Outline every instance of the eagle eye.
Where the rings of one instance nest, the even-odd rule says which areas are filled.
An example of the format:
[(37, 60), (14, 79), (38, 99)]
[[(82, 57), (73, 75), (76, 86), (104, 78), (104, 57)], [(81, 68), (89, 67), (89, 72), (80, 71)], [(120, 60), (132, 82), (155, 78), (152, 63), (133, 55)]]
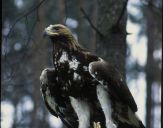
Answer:
[(55, 30), (59, 30), (59, 27), (54, 27), (51, 29)]

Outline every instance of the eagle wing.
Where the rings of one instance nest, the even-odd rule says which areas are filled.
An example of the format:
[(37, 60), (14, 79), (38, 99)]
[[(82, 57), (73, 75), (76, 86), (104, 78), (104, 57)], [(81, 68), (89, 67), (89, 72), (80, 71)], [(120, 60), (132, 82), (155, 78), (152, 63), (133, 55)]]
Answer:
[[(54, 68), (47, 68), (43, 70), (40, 77), (41, 85), (41, 90), (42, 94), (45, 104), (48, 109), (50, 113), (56, 117), (60, 117), (60, 118), (62, 121), (67, 127), (68, 128), (73, 128), (72, 126), (66, 118), (64, 114), (64, 112), (66, 109), (66, 104), (62, 101), (65, 101), (58, 95), (51, 94), (51, 92), (50, 92), (55, 85), (55, 72)], [(53, 93), (55, 93), (54, 91)]]
[(120, 101), (125, 103), (126, 104), (131, 108), (133, 112), (136, 112), (137, 110), (137, 106), (131, 93), (124, 80), (123, 79), (121, 74), (110, 64), (106, 62), (102, 59), (100, 57), (99, 61), (95, 61), (90, 63), (89, 66), (89, 71), (92, 77), (96, 79), (99, 83), (99, 84), (103, 85), (107, 85), (107, 88), (108, 86), (110, 92), (109, 93), (111, 96), (113, 98)]

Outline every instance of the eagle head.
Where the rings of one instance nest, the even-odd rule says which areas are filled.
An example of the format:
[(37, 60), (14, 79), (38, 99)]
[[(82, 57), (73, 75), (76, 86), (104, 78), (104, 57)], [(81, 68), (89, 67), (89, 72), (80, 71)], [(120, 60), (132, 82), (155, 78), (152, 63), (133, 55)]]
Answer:
[(70, 38), (72, 35), (71, 31), (65, 26), (61, 24), (56, 24), (54, 25), (50, 25), (46, 28), (45, 28), (44, 32), (44, 36), (48, 36), (52, 38), (56, 38), (61, 37)]
[(73, 36), (72, 32), (69, 29), (69, 28), (61, 24), (57, 24), (53, 25), (49, 25), (49, 26), (45, 28), (44, 32), (44, 36), (48, 36), (52, 41), (53, 43), (62, 44), (60, 45), (66, 47), (71, 50), (74, 49), (72, 50), (82, 49), (78, 42), (77, 41)]

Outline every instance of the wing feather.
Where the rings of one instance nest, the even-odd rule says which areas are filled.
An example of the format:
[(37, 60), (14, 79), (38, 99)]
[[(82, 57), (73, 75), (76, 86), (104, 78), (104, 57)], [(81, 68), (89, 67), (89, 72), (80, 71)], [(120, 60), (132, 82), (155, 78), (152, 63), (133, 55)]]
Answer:
[(56, 91), (52, 89), (55, 85), (55, 70), (52, 68), (47, 68), (43, 70), (41, 76), (40, 75), (41, 86), (41, 90), (45, 104), (50, 113), (56, 117), (59, 117), (65, 125), (66, 126), (68, 127), (66, 128), (73, 128), (73, 126), (71, 124), (66, 118), (64, 114), (64, 110), (66, 110), (66, 106), (62, 99), (63, 98), (57, 95), (54, 96), (54, 93), (52, 97), (52, 95), (50, 91), (50, 90), (52, 91)]
[(133, 97), (126, 83), (123, 79), (122, 75), (110, 64), (106, 62), (102, 59), (100, 57), (99, 61), (95, 61), (90, 63), (89, 66), (89, 71), (92, 76), (93, 77), (102, 85), (107, 85), (110, 90), (111, 94), (112, 97), (117, 99), (118, 100), (122, 101), (128, 105), (132, 110), (132, 111), (136, 112), (137, 110), (137, 106)]

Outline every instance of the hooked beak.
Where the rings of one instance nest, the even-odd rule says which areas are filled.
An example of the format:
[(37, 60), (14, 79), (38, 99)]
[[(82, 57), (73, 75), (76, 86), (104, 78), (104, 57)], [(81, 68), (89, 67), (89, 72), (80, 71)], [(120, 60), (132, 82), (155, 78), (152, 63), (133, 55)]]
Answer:
[(54, 37), (60, 35), (58, 33), (53, 30), (53, 32), (50, 27), (49, 27), (45, 28), (45, 29), (43, 33), (43, 37), (49, 36), (50, 37)]

